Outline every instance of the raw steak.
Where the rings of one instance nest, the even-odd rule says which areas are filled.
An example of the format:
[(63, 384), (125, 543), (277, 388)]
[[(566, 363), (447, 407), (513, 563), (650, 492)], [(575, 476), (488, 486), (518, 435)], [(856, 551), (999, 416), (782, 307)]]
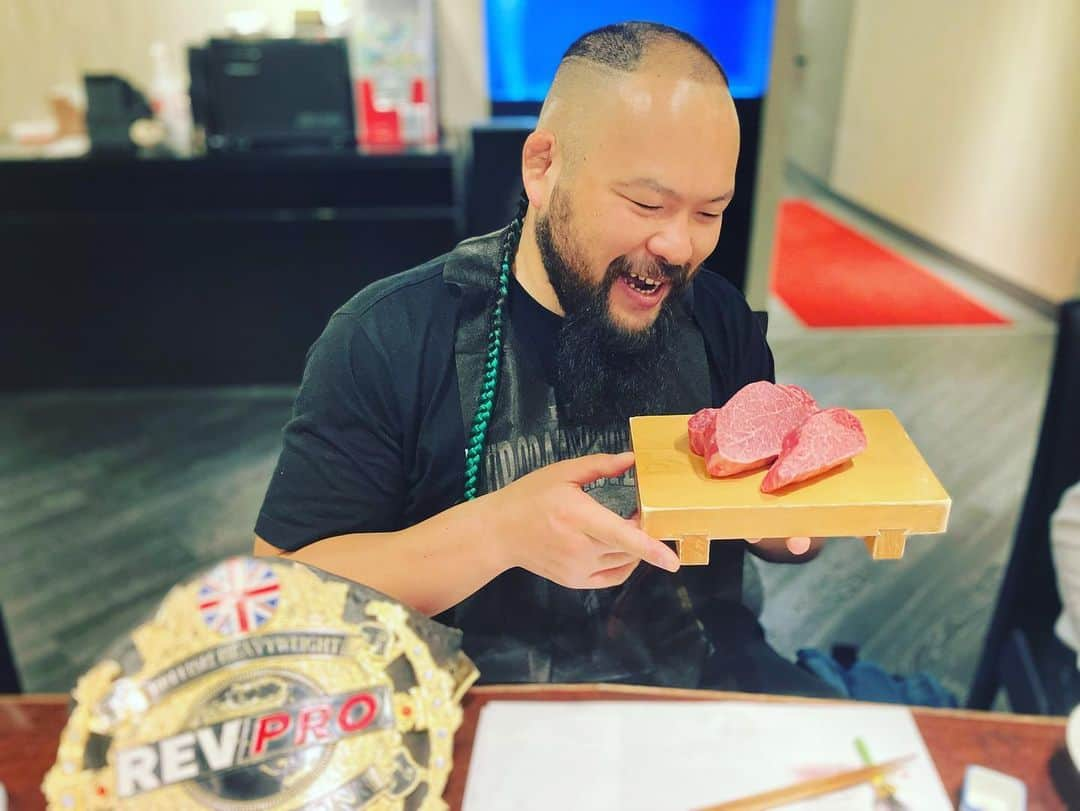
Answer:
[(831, 408), (814, 414), (784, 438), (781, 454), (761, 483), (761, 492), (771, 493), (791, 484), (813, 477), (841, 464), (866, 449), (867, 441), (862, 425), (854, 414), (844, 408)]
[(812, 395), (805, 389), (797, 385), (791, 384), (777, 384), (781, 387), (794, 395), (816, 411), (819, 407)]
[(715, 429), (715, 416), (719, 409), (713, 408), (703, 408), (696, 413), (688, 420), (689, 441), (691, 450), (695, 455), (703, 456), (707, 443), (707, 435)]
[(807, 391), (795, 386), (775, 385), (764, 380), (746, 385), (714, 414), (713, 431), (705, 431), (699, 440), (708, 473), (713, 476), (727, 476), (766, 465), (780, 454), (784, 437), (817, 410), (817, 405)]

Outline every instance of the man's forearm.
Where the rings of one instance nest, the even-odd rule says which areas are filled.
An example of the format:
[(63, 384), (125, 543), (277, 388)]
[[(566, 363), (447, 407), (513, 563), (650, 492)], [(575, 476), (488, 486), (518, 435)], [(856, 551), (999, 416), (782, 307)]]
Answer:
[(481, 498), (458, 505), (412, 527), (397, 532), (349, 534), (322, 539), (293, 552), (285, 552), (256, 536), (254, 550), (256, 555), (278, 556), (312, 565), (341, 577), (367, 585), (428, 615), (437, 614), (455, 605), (474, 593), (507, 568)]

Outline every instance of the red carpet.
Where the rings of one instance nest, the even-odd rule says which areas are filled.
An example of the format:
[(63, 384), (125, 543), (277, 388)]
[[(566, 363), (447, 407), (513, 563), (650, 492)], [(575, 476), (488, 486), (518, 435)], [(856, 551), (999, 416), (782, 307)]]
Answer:
[(782, 203), (779, 217), (771, 286), (774, 293), (807, 325), (813, 327), (848, 327), (946, 325), (1009, 324), (1009, 320), (983, 306), (965, 293), (855, 231), (803, 200), (789, 200)]

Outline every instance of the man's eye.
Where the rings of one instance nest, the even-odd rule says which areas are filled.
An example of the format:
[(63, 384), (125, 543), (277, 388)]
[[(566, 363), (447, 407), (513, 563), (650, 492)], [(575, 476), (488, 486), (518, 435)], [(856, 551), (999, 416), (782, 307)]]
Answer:
[(702, 211), (704, 212), (699, 212), (700, 215), (710, 219), (715, 219), (721, 216), (719, 213), (706, 212)]
[(630, 201), (643, 210), (653, 211), (660, 210), (663, 206), (653, 205), (648, 205), (635, 200)]

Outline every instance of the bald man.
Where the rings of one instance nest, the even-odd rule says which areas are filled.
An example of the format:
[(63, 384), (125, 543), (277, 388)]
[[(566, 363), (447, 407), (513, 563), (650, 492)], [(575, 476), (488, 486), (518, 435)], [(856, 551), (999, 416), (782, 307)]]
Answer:
[[(772, 353), (739, 291), (701, 266), (718, 241), (725, 208), (733, 197), (739, 125), (723, 71), (701, 43), (674, 29), (650, 23), (624, 23), (587, 33), (568, 48), (522, 156), (523, 199), (517, 218), (503, 231), (466, 241), (445, 256), (365, 288), (336, 312), (311, 351), (277, 466), (256, 525), (255, 553), (296, 559), (368, 585), (464, 631), (464, 646), (487, 682), (615, 682), (826, 695), (828, 688), (769, 649), (755, 617), (741, 602), (744, 543), (714, 544), (710, 566), (682, 568), (669, 547), (641, 531), (635, 516), (636, 492), (627, 418), (639, 414), (684, 413), (722, 404), (746, 383), (774, 378)], [(762, 539), (749, 549), (768, 560), (791, 561), (812, 558), (816, 545), (804, 539)]]

